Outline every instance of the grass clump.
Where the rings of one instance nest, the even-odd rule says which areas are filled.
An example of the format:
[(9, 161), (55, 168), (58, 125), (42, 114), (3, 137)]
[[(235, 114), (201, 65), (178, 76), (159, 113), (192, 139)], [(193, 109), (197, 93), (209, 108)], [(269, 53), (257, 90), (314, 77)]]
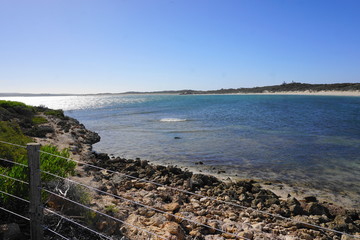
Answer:
[(21, 102), (12, 101), (0, 100), (0, 107), (7, 108), (13, 108), (20, 107), (25, 108), (32, 109), (32, 107), (25, 104)]
[(63, 110), (59, 109), (60, 110), (56, 110), (48, 109), (49, 110), (45, 110), (44, 114), (49, 116), (53, 116), (57, 117), (61, 119), (65, 118), (65, 116)]
[[(4, 121), (0, 121), (0, 141), (4, 141), (9, 142), (23, 146), (32, 141), (33, 140), (29, 137), (24, 135), (21, 130), (18, 124), (16, 123)], [(10, 160), (14, 160), (19, 159), (23, 156), (27, 154), (25, 149), (15, 146), (2, 143), (0, 143), (0, 157), (3, 158)]]
[(104, 209), (107, 214), (113, 214), (111, 215), (118, 213), (119, 211), (119, 209), (117, 209), (116, 205), (106, 205)]
[(34, 125), (45, 124), (43, 123), (48, 123), (48, 120), (45, 118), (41, 116), (36, 116), (32, 118), (32, 122)]

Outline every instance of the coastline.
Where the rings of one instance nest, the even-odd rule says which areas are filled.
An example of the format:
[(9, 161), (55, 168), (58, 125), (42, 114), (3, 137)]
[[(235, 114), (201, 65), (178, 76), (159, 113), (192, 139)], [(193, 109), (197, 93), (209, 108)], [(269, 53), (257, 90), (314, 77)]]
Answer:
[(321, 91), (317, 92), (311, 91), (287, 91), (283, 92), (277, 92), (271, 93), (273, 92), (269, 92), (259, 93), (262, 95), (304, 95), (323, 96), (354, 96), (359, 97), (360, 95), (360, 91)]
[[(265, 92), (257, 93), (256, 92), (250, 93), (252, 92), (246, 93), (242, 92), (236, 93), (211, 93), (197, 94), (199, 93), (193, 94), (184, 94), (185, 96), (188, 95), (285, 95), (314, 96), (334, 96), (355, 97), (360, 97), (360, 91), (289, 91), (273, 92), (263, 91)], [(165, 95), (163, 94), (157, 94), (160, 95)], [(173, 94), (167, 94), (170, 95), (175, 95)], [(146, 95), (148, 94), (143, 94)]]
[(190, 95), (302, 95), (325, 96), (349, 96), (360, 97), (360, 90), (350, 91), (324, 91), (326, 90), (318, 91), (313, 91), (309, 90), (301, 91), (268, 91), (266, 90), (261, 92), (245, 92), (221, 93), (195, 93), (183, 94), (178, 92), (170, 93), (165, 92), (163, 93), (159, 92), (159, 93), (155, 92), (133, 93), (110, 93), (104, 94), (100, 93), (96, 94), (30, 94), (28, 93), (24, 94), (18, 93), (20, 94), (12, 94), (0, 93), (0, 98), (3, 99), (10, 100), (11, 98), (26, 97), (48, 97), (71, 96), (114, 96), (119, 95), (117, 96), (140, 95), (182, 95), (186, 96)]
[[(223, 174), (212, 176), (202, 172), (197, 168), (186, 170), (177, 167), (151, 163), (145, 160), (137, 159), (133, 160), (110, 156), (104, 153), (97, 153), (92, 151), (92, 144), (100, 140), (95, 134), (88, 130), (76, 120), (70, 118), (66, 124), (60, 124), (56, 118), (48, 117), (49, 124), (56, 130), (45, 138), (35, 139), (42, 144), (50, 143), (63, 148), (70, 147), (74, 159), (86, 162), (105, 169), (112, 169), (131, 176), (145, 179), (188, 191), (199, 193), (223, 201), (237, 203), (249, 208), (281, 215), (301, 221), (319, 225), (325, 222), (325, 226), (360, 235), (360, 212), (356, 210), (351, 210), (322, 199), (307, 195), (295, 195), (293, 189), (282, 184), (282, 189), (274, 189), (275, 184), (263, 183), (249, 179), (224, 178)], [(308, 239), (326, 239), (335, 237), (334, 233), (325, 233), (321, 231), (306, 228), (303, 224), (294, 224), (278, 219), (261, 217), (257, 212), (246, 211), (223, 204), (217, 204), (202, 198), (187, 196), (180, 192), (169, 191), (163, 187), (157, 187), (149, 183), (139, 182), (134, 179), (125, 179), (106, 171), (91, 170), (83, 165), (79, 165), (72, 179), (79, 182), (100, 188), (104, 191), (121, 195), (126, 198), (145, 203), (166, 212), (180, 216), (186, 216), (195, 221), (200, 221), (201, 217), (206, 217), (202, 221), (210, 225), (212, 218), (216, 218), (219, 225), (218, 228), (227, 224), (238, 227), (230, 231), (239, 231), (243, 237), (251, 239), (263, 239), (267, 238), (276, 239)], [(99, 210), (103, 210), (110, 206), (116, 207), (121, 206), (118, 214), (130, 224), (137, 225), (167, 237), (176, 237), (173, 239), (193, 239), (198, 236), (202, 239), (227, 239), (232, 237), (218, 232), (214, 232), (192, 225), (183, 225), (183, 221), (172, 218), (164, 218), (157, 213), (141, 210), (113, 198), (92, 192), (92, 204)], [(123, 226), (121, 232), (130, 239), (148, 239), (133, 228)], [(94, 225), (100, 231), (107, 230), (110, 235), (116, 232), (108, 230), (115, 227), (112, 223), (99, 222)], [(339, 227), (340, 219), (349, 219), (349, 216), (354, 216), (349, 223), (343, 222), (347, 227)], [(280, 230), (275, 232), (266, 230), (275, 222)], [(247, 222), (247, 227), (240, 227), (239, 222)]]
[(313, 187), (310, 187), (304, 184), (298, 184), (288, 183), (280, 180), (270, 179), (250, 178), (246, 176), (242, 177), (237, 174), (232, 173), (230, 168), (219, 167), (215, 169), (211, 166), (204, 164), (200, 164), (196, 163), (192, 166), (184, 166), (178, 163), (174, 162), (171, 164), (165, 162), (157, 161), (150, 161), (157, 165), (161, 165), (166, 166), (173, 165), (182, 169), (192, 172), (196, 174), (201, 174), (210, 175), (215, 177), (221, 181), (226, 182), (234, 182), (239, 181), (250, 180), (255, 181), (260, 184), (263, 189), (269, 190), (273, 192), (281, 198), (286, 199), (289, 194), (294, 197), (298, 199), (303, 199), (308, 196), (314, 196), (318, 199), (323, 202), (328, 202), (336, 205), (340, 205), (348, 209), (360, 210), (358, 198), (355, 198), (359, 195), (353, 196), (350, 198), (348, 197), (350, 193), (347, 192), (346, 195), (344, 195), (322, 189), (317, 189)]

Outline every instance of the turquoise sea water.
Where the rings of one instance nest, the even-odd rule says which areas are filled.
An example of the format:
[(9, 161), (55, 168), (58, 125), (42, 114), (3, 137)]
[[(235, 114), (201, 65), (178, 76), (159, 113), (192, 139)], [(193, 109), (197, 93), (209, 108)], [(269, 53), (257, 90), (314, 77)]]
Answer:
[(199, 96), (161, 95), (122, 95), (116, 96), (43, 97), (7, 98), (35, 105), (42, 104), (52, 108), (63, 108), (66, 114), (79, 120), (89, 129), (98, 132), (103, 139), (93, 147), (97, 151), (129, 158), (140, 158), (158, 162), (188, 167), (194, 166), (199, 160), (205, 164), (197, 167), (215, 171), (225, 170), (227, 174), (240, 177), (276, 180), (292, 184), (300, 184), (314, 188), (325, 189), (342, 194), (350, 194), (353, 198), (360, 195), (360, 97), (256, 95), (203, 95)]

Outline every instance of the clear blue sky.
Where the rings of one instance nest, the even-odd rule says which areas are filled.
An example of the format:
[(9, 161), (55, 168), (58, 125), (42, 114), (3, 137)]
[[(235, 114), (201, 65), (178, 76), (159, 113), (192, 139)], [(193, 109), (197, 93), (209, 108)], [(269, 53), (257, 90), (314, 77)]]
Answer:
[(21, 0), (0, 0), (0, 92), (67, 93), (85, 93), (193, 89), (201, 90), (260, 86), (279, 84), (292, 81), (314, 83), (360, 82), (360, 1), (309, 0), (129, 0)]

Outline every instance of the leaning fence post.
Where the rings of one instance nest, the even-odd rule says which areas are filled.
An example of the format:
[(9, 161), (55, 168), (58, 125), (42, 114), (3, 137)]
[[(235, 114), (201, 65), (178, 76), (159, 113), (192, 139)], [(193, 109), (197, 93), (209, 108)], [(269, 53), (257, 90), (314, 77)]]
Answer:
[(41, 189), (40, 166), (40, 144), (36, 143), (28, 143), (27, 146), (29, 173), (30, 186), (29, 193), (30, 207), (29, 205), (30, 221), (30, 234), (32, 240), (43, 240), (43, 226), (42, 228), (43, 220), (43, 209), (41, 203)]

